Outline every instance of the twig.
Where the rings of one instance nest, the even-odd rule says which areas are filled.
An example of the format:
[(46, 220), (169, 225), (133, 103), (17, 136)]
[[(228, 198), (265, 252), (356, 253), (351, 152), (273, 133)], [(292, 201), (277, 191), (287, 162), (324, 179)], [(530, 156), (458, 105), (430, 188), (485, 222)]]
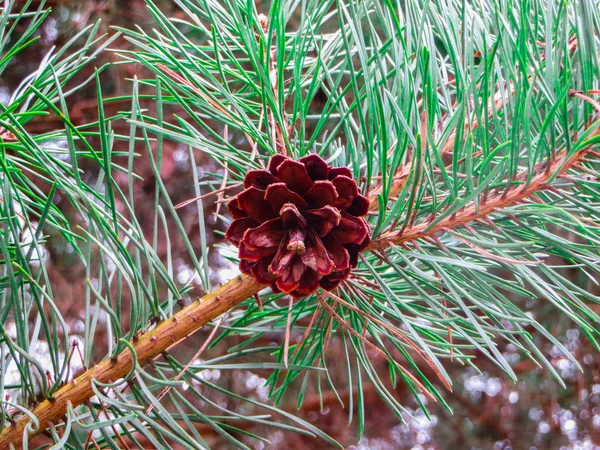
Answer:
[(583, 92), (571, 90), (570, 92), (569, 90), (569, 95), (582, 99), (591, 105), (592, 105), (596, 112), (596, 114), (600, 116), (600, 105), (599, 103), (583, 93)]
[[(218, 194), (227, 190), (238, 187), (242, 185), (242, 183), (236, 183), (231, 185), (215, 190), (209, 192), (205, 194), (192, 198), (186, 200), (174, 206), (176, 210), (183, 207), (194, 202), (216, 194)], [(225, 201), (222, 199), (218, 200), (214, 203), (222, 203)]]
[[(480, 202), (473, 201), (460, 211), (441, 220), (431, 227), (428, 221), (400, 231), (394, 231), (383, 234), (366, 249), (370, 251), (386, 248), (391, 245), (398, 245), (406, 242), (429, 237), (434, 238), (437, 234), (447, 230), (455, 229), (470, 222), (485, 218), (500, 209), (517, 204), (536, 193), (549, 188), (549, 183), (552, 179), (565, 173), (579, 162), (584, 155), (590, 152), (591, 147), (587, 147), (569, 156), (565, 150), (557, 154), (553, 162), (548, 165), (550, 169), (546, 170), (542, 163), (536, 167), (538, 174), (532, 178), (530, 183), (520, 188), (514, 189), (509, 192), (498, 193), (486, 199), (485, 205)], [(527, 172), (523, 172), (515, 179), (527, 179)], [(591, 137), (600, 135), (600, 128)]]
[[(266, 286), (260, 284), (252, 277), (240, 275), (182, 310), (146, 333), (139, 336), (137, 342), (132, 344), (138, 359), (139, 364), (144, 365), (169, 347), (184, 339), (210, 321), (231, 309)], [(37, 405), (32, 412), (38, 419), (39, 427), (30, 436), (43, 432), (51, 422), (58, 423), (66, 413), (69, 404), (76, 407), (95, 395), (92, 386), (92, 379), (105, 383), (111, 383), (125, 376), (130, 370), (132, 366), (131, 352), (125, 350), (114, 359), (108, 358), (57, 390), (52, 400), (46, 400)], [(18, 448), (23, 440), (23, 434), (31, 420), (25, 415), (18, 419), (16, 424), (6, 427), (0, 435), (0, 450), (6, 450), (11, 443)]]

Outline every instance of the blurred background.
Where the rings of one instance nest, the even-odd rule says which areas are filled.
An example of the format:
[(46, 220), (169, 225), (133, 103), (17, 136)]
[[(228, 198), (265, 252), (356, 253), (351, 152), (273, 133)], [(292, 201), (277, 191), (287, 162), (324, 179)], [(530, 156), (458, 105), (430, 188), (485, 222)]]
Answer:
[[(409, 393), (399, 385), (396, 396), (415, 415), (401, 420), (390, 412), (372, 387), (365, 386), (365, 431), (359, 442), (356, 423), (348, 423), (350, 415), (334, 394), (325, 392), (321, 401), (315, 387), (298, 412), (292, 387), (279, 406), (321, 428), (349, 449), (600, 449), (600, 362), (597, 351), (557, 309), (547, 307), (545, 302), (534, 300), (525, 305), (554, 336), (563, 336), (565, 346), (573, 353), (584, 369), (583, 374), (544, 339), (538, 339), (541, 351), (552, 356), (551, 361), (568, 388), (562, 389), (547, 371), (522, 358), (515, 348), (507, 344), (501, 350), (520, 378), (517, 384), (512, 383), (487, 359), (478, 356), (477, 364), (481, 374), (457, 364), (448, 366), (450, 377), (455, 380), (454, 392), (447, 392), (438, 385), (455, 414), (451, 414), (424, 398), (431, 415), (428, 420)], [(84, 27), (101, 18), (103, 32), (114, 33), (112, 26), (154, 28), (143, 0), (78, 1), (72, 0), (53, 0), (46, 3), (54, 10), (39, 32), (39, 41), (16, 58), (0, 79), (0, 101), (5, 102), (24, 77), (36, 70), (40, 60), (55, 46), (59, 47)], [(50, 237), (46, 247), (49, 253), (48, 266), (61, 311), (69, 311), (71, 335), (76, 336), (83, 329), (81, 300), (84, 287), (85, 273), (68, 247), (58, 238)], [(161, 176), (175, 203), (194, 197), (194, 184), (187, 148), (165, 141)], [(209, 244), (214, 248), (210, 256), (211, 276), (215, 282), (226, 282), (238, 271), (226, 258), (227, 246), (222, 237), (224, 225), (216, 221), (214, 198), (210, 197), (203, 202)], [(207, 370), (203, 377), (243, 395), (266, 401), (269, 393), (265, 385), (269, 372)], [(273, 444), (269, 446), (249, 437), (239, 437), (252, 448), (327, 448), (322, 441), (257, 427), (249, 423), (246, 431), (267, 437)], [(107, 68), (102, 75), (103, 95), (116, 96), (129, 93), (129, 78), (147, 76), (140, 67), (116, 64)], [(137, 184), (135, 195), (141, 223), (145, 223), (144, 210), (151, 218), (155, 185), (149, 164), (141, 159), (136, 162), (135, 170), (144, 180)], [(95, 86), (91, 85), (70, 98), (71, 119), (77, 125), (94, 121), (97, 111)], [(170, 247), (180, 286), (191, 282), (196, 287), (184, 301), (189, 301), (202, 293), (186, 255), (183, 241), (171, 240)], [(178, 210), (190, 238), (199, 247), (197, 209), (193, 204)], [(189, 360), (206, 338), (208, 332), (202, 330), (176, 348), (181, 360)], [(345, 367), (336, 367), (333, 357), (328, 365), (333, 379), (340, 381), (339, 396), (347, 404), (349, 392), (343, 389)], [(62, 125), (55, 117), (34, 120), (29, 126), (31, 132), (46, 132)], [(199, 181), (220, 169), (198, 154), (196, 160)], [(229, 448), (209, 427), (199, 430), (214, 449)], [(155, 0), (166, 16), (176, 16), (181, 13), (171, 0)], [(235, 339), (229, 339), (206, 351), (205, 357), (223, 354)], [(107, 115), (130, 107), (128, 100), (106, 103)], [(95, 66), (119, 61), (119, 56), (112, 52), (104, 52)], [(279, 342), (283, 336), (275, 333), (264, 337), (264, 346)], [(117, 50), (127, 49), (129, 44), (123, 39), (117, 39), (110, 48)], [(128, 134), (128, 125), (124, 122), (115, 122), (115, 132)], [(375, 353), (370, 356), (386, 371), (386, 362)], [(159, 255), (165, 256), (167, 243), (158, 241)], [(330, 353), (335, 355), (340, 342), (333, 338)], [(93, 67), (77, 76), (82, 80), (91, 75)], [(257, 413), (246, 404), (240, 412), (247, 414)], [(235, 408), (230, 397), (222, 398), (229, 408)], [(98, 358), (105, 354), (98, 348)]]

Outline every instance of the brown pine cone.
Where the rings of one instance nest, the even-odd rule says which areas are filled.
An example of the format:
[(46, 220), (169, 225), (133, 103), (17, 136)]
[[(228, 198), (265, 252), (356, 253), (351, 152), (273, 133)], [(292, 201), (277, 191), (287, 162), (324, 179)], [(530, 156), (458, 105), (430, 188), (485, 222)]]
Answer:
[(271, 159), (267, 170), (250, 170), (243, 181), (245, 190), (229, 201), (228, 206), (234, 218), (226, 233), (226, 237), (239, 248), (240, 266), (241, 272), (254, 276), (259, 283), (270, 284), (275, 292), (289, 293), (295, 297), (303, 297), (313, 292), (320, 286), (329, 291), (349, 276), (350, 268), (357, 267), (359, 252), (370, 243), (370, 230), (362, 217), (368, 213), (369, 200), (359, 193), (357, 185), (348, 167), (333, 168), (315, 153), (295, 161), (282, 155), (275, 155)]

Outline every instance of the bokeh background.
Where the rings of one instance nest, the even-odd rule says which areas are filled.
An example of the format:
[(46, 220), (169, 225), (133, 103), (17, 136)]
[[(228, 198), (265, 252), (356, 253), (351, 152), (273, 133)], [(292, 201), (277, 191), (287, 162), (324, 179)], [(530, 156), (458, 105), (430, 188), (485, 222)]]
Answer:
[[(512, 345), (505, 345), (501, 350), (520, 378), (517, 384), (512, 383), (487, 359), (478, 356), (477, 364), (482, 373), (455, 364), (449, 366), (449, 374), (455, 381), (454, 392), (445, 392), (445, 397), (455, 413), (451, 415), (439, 405), (426, 402), (431, 415), (429, 420), (419, 409), (410, 392), (398, 387), (395, 394), (413, 415), (402, 420), (393, 415), (371, 387), (365, 386), (366, 416), (364, 436), (358, 441), (356, 422), (349, 423), (349, 413), (332, 393), (324, 393), (322, 401), (315, 390), (298, 411), (292, 388), (279, 406), (312, 422), (350, 449), (593, 449), (600, 448), (600, 362), (597, 351), (561, 313), (540, 300), (533, 300), (525, 307), (536, 312), (536, 318), (554, 335), (563, 337), (565, 346), (574, 354), (584, 369), (583, 374), (544, 339), (537, 339), (541, 351), (552, 356), (551, 361), (568, 388), (562, 389), (547, 371), (522, 358)], [(55, 46), (60, 46), (84, 27), (101, 18), (105, 33), (114, 33), (112, 26), (153, 28), (144, 0), (119, 0), (97, 1), (53, 0), (46, 3), (54, 10), (39, 32), (40, 40), (15, 59), (0, 80), (0, 101), (5, 102), (24, 77), (35, 70), (41, 59)], [(83, 329), (81, 301), (86, 273), (78, 264), (73, 253), (60, 239), (51, 237), (47, 243), (49, 271), (61, 311), (69, 311), (71, 335), (76, 336)], [(194, 196), (191, 162), (186, 148), (167, 141), (164, 146), (161, 176), (175, 204)], [(224, 282), (231, 278), (237, 269), (223, 256), (227, 249), (222, 239), (223, 224), (215, 220), (214, 198), (207, 198), (203, 203), (209, 244), (214, 250), (210, 254), (211, 275), (215, 282)], [(268, 389), (264, 386), (269, 373), (244, 371), (222, 372), (213, 369), (202, 375), (235, 392), (267, 401)], [(272, 442), (270, 446), (246, 437), (239, 437), (254, 448), (296, 449), (301, 448), (326, 449), (324, 442), (268, 429), (260, 429), (248, 422), (247, 431), (265, 436)], [(105, 95), (114, 96), (127, 93), (130, 89), (129, 78), (147, 76), (140, 67), (114, 64), (102, 73), (102, 88)], [(141, 223), (145, 223), (144, 214), (152, 217), (155, 184), (149, 164), (140, 159), (134, 168), (144, 181), (137, 184), (135, 195)], [(71, 121), (79, 125), (93, 121), (97, 113), (95, 87), (91, 86), (70, 98)], [(182, 243), (175, 239), (170, 243), (178, 283), (182, 286), (195, 278)], [(179, 211), (191, 241), (199, 246), (197, 209), (191, 205)], [(201, 331), (180, 345), (177, 351), (182, 360), (191, 358), (208, 334)], [(29, 129), (34, 132), (48, 131), (62, 125), (55, 117), (49, 116), (30, 123)], [(196, 162), (200, 180), (219, 169), (208, 159), (197, 155)], [(227, 444), (207, 427), (200, 430), (214, 449), (227, 448)], [(176, 16), (181, 13), (171, 0), (156, 0), (165, 15)], [(119, 62), (119, 56), (113, 52), (104, 52), (95, 66)], [(346, 367), (336, 367), (334, 357), (328, 365), (334, 379), (343, 380)], [(224, 353), (234, 342), (229, 339), (206, 352), (208, 356)], [(129, 102), (107, 102), (108, 113), (129, 108)], [(282, 335), (275, 333), (263, 338), (265, 345), (280, 342)], [(127, 49), (129, 44), (122, 38), (112, 44), (114, 50)], [(115, 122), (115, 131), (127, 134), (128, 124)], [(193, 283), (196, 287), (184, 301), (201, 294), (199, 283)], [(373, 353), (372, 358), (386, 371), (385, 360)], [(165, 242), (158, 242), (159, 255), (164, 256), (167, 250)], [(344, 403), (350, 393), (341, 386), (339, 393)], [(335, 355), (338, 342), (333, 338), (330, 351)], [(82, 80), (91, 74), (91, 68), (78, 75)], [(105, 354), (99, 344), (98, 358)], [(93, 178), (95, 174), (91, 171), (85, 175)], [(248, 408), (246, 414), (256, 413)]]

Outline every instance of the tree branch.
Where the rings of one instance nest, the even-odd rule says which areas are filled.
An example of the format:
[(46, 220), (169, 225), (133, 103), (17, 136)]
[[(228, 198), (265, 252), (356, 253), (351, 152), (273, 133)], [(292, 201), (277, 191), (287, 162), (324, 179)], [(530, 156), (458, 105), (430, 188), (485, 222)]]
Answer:
[[(390, 200), (398, 196), (404, 187), (407, 181), (412, 168), (412, 162), (407, 162), (398, 169), (395, 174), (393, 184), (390, 189), (388, 197)], [(488, 109), (488, 116), (491, 118), (498, 111), (502, 108), (504, 98), (503, 95), (510, 95), (513, 91), (512, 86), (509, 92), (504, 93), (501, 91), (497, 91), (494, 96), (493, 101), (490, 101)], [(370, 195), (371, 199), (369, 211), (377, 211), (378, 207), (377, 196), (383, 193), (383, 186), (379, 184), (371, 190)], [(453, 130), (440, 152), (440, 157), (448, 155), (452, 152), (456, 138), (456, 130)], [(478, 122), (475, 118), (469, 126), (468, 122), (464, 123), (464, 132), (473, 131), (480, 127)], [(395, 143), (389, 151), (391, 157), (396, 147)]]
[[(210, 321), (216, 318), (266, 287), (249, 276), (240, 275), (182, 310), (132, 342), (139, 364), (145, 364), (170, 347), (189, 336)], [(5, 428), (0, 435), (0, 450), (20, 447), (25, 433), (32, 437), (42, 432), (52, 424), (61, 421), (70, 406), (78, 406), (93, 396), (92, 380), (108, 383), (113, 382), (127, 375), (133, 364), (131, 352), (125, 350), (115, 360), (107, 359), (66, 384), (57, 391), (52, 399), (45, 400), (33, 409), (32, 414), (37, 417), (39, 424), (37, 429), (31, 430), (29, 415), (24, 415), (14, 424)], [(550, 170), (538, 168), (539, 173), (527, 185), (514, 189), (508, 193), (491, 198), (478, 208), (472, 203), (460, 212), (441, 221), (432, 227), (425, 223), (410, 227), (400, 232), (390, 232), (383, 235), (369, 246), (366, 251), (381, 249), (394, 244), (398, 244), (434, 235), (445, 230), (454, 228), (484, 217), (501, 208), (516, 204), (537, 192), (549, 187), (548, 181), (574, 167), (591, 148), (585, 148), (569, 157), (565, 152), (559, 153), (550, 165)], [(370, 196), (370, 208), (376, 210), (378, 189), (374, 189)], [(400, 174), (406, 177), (411, 167), (405, 166)], [(404, 184), (400, 180), (396, 189), (400, 192)], [(448, 149), (453, 148), (450, 144), (453, 134), (446, 145)], [(493, 104), (499, 105), (496, 98)]]
[[(145, 334), (141, 335), (133, 345), (139, 364), (146, 364), (162, 352), (192, 334), (205, 324), (234, 307), (266, 286), (260, 284), (252, 277), (242, 275), (237, 277), (183, 309)], [(59, 422), (66, 413), (69, 405), (78, 406), (95, 395), (92, 389), (92, 380), (97, 380), (103, 383), (111, 383), (127, 375), (133, 364), (131, 352), (125, 349), (116, 359), (106, 359), (59, 389), (51, 400), (47, 399), (38, 405), (32, 412), (39, 420), (39, 427), (34, 430), (26, 430), (31, 421), (25, 414), (14, 425), (6, 427), (0, 436), (0, 449), (20, 448), (24, 434), (29, 431), (29, 436), (34, 436), (45, 430), (50, 424)]]
[[(394, 175), (395, 179), (389, 193), (388, 198), (392, 199), (397, 196), (402, 191), (410, 173), (412, 166), (410, 161), (399, 168)], [(495, 92), (493, 99), (488, 102), (488, 118), (492, 118), (494, 114), (500, 110), (504, 104), (504, 97), (514, 94), (514, 87), (511, 83), (508, 89), (504, 90), (500, 89)], [(456, 129), (450, 135), (446, 143), (440, 152), (440, 157), (452, 153), (456, 138)], [(475, 118), (469, 126), (468, 122), (464, 123), (464, 132), (476, 130), (480, 125)], [(372, 189), (370, 193), (371, 197), (375, 198), (384, 191), (381, 184)], [(573, 52), (577, 47), (577, 38), (572, 38), (567, 47), (569, 52)], [(371, 201), (369, 211), (378, 211), (378, 201)], [(395, 149), (394, 144), (388, 153), (391, 158)], [(545, 61), (545, 53), (542, 57), (542, 61)], [(571, 93), (572, 96), (578, 96), (572, 93)]]
[[(505, 192), (499, 193), (490, 198), (481, 197), (478, 202), (471, 202), (457, 213), (452, 214), (431, 226), (432, 220), (398, 231), (394, 231), (383, 234), (368, 247), (365, 251), (381, 250), (391, 245), (397, 245), (416, 240), (434, 236), (445, 231), (457, 228), (468, 223), (484, 218), (500, 209), (515, 205), (540, 191), (550, 188), (550, 182), (555, 178), (565, 174), (570, 169), (577, 165), (587, 153), (592, 150), (592, 146), (588, 146), (569, 156), (565, 150), (557, 154), (553, 161), (547, 166), (541, 164), (536, 167), (536, 174), (529, 183), (519, 186), (509, 186)], [(515, 180), (526, 180), (528, 173), (523, 172), (517, 176)], [(600, 129), (590, 136), (591, 137), (600, 135)]]

